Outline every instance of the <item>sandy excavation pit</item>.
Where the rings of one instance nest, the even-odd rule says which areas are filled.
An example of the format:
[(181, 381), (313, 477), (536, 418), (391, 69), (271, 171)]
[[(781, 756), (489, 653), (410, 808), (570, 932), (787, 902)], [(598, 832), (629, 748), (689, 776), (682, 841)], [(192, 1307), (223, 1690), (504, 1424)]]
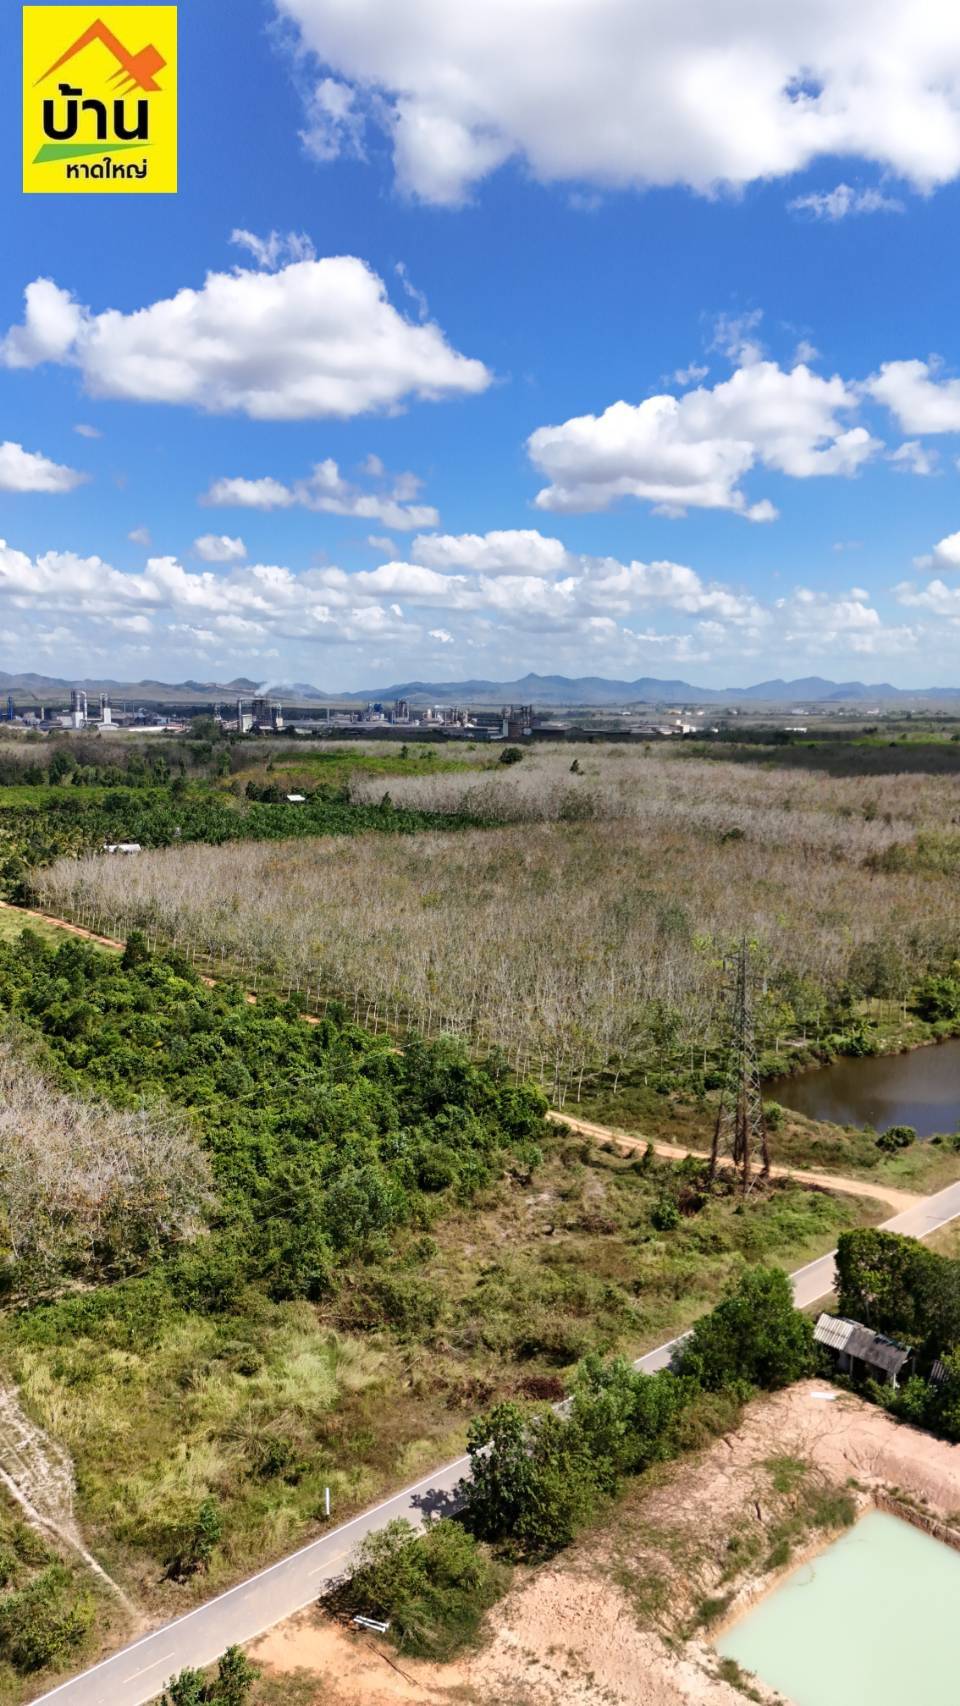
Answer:
[[(810, 1514), (846, 1493), (860, 1509), (892, 1495), (923, 1526), (960, 1525), (960, 1449), (897, 1423), (878, 1409), (814, 1380), (749, 1405), (737, 1430), (632, 1486), (608, 1518), (552, 1565), (518, 1573), (511, 1594), (490, 1613), (484, 1645), (451, 1665), (439, 1666), (406, 1659), (379, 1638), (356, 1635), (315, 1608), (279, 1626), (250, 1649), (268, 1678), (286, 1679), (298, 1706), (387, 1706), (416, 1701), (426, 1706), (742, 1706), (745, 1694), (725, 1679), (710, 1640), (716, 1628), (773, 1586), (799, 1558), (828, 1544), (835, 1531), (810, 1526)], [(779, 1698), (754, 1683), (755, 1697), (767, 1703)]]

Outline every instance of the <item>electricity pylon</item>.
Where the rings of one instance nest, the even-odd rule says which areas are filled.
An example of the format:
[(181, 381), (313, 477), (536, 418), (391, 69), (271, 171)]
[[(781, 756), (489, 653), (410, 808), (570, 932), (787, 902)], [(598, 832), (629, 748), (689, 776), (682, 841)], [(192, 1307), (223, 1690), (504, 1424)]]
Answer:
[(759, 1161), (759, 1176), (763, 1181), (769, 1177), (770, 1163), (751, 1007), (747, 942), (743, 938), (739, 948), (720, 1100), (711, 1151), (710, 1178), (715, 1178), (722, 1157), (729, 1156), (740, 1177), (741, 1189), (746, 1196), (756, 1180), (754, 1168)]

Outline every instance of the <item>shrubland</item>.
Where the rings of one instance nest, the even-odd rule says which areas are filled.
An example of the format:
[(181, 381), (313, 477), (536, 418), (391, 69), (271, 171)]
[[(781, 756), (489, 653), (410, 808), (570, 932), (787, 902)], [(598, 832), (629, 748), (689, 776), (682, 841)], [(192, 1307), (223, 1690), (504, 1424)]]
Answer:
[(169, 1683), (160, 1706), (245, 1706), (261, 1676), (259, 1670), (249, 1662), (238, 1647), (232, 1645), (219, 1660), (214, 1674), (208, 1678), (192, 1667), (185, 1669)]
[[(35, 883), (44, 905), (128, 938), (123, 958), (74, 942), (0, 941), (0, 1008), (12, 1026), (0, 1054), (16, 1115), (8, 1122), (21, 1170), (0, 1168), (0, 1223), (9, 1306), (0, 1318), (0, 1353), (28, 1411), (74, 1455), (84, 1534), (118, 1579), (154, 1611), (170, 1614), (317, 1531), (328, 1486), (336, 1518), (461, 1450), (467, 1430), (479, 1472), (467, 1533), (441, 1526), (423, 1541), (398, 1533), (368, 1562), (367, 1602), (394, 1606), (399, 1633), (421, 1650), (448, 1650), (477, 1626), (470, 1610), (499, 1590), (502, 1550), (543, 1557), (605, 1512), (623, 1483), (731, 1425), (746, 1390), (794, 1378), (808, 1366), (809, 1337), (777, 1269), (800, 1264), (881, 1210), (781, 1181), (741, 1202), (727, 1177), (711, 1184), (702, 1163), (604, 1151), (543, 1122), (546, 1099), (528, 1073), (559, 1099), (592, 1083), (682, 1098), (692, 1131), (708, 1125), (728, 949), (750, 938), (758, 1024), (768, 1059), (873, 1040), (880, 1009), (942, 1032), (960, 1018), (959, 904), (952, 867), (949, 784), (916, 775), (894, 805), (883, 777), (816, 779), (675, 757), (565, 750), (480, 772), (389, 780), (390, 802), (319, 784), (308, 812), (378, 829), (443, 823), (444, 833), (231, 843), (228, 853), (186, 844), (130, 860), (64, 859)], [(262, 770), (206, 804), (246, 822), (286, 808), (245, 790), (283, 791), (267, 756)], [(676, 1369), (639, 1377), (625, 1360), (682, 1330), (707, 1309)], [(165, 1199), (166, 1155), (177, 1158), (178, 1212)], [(198, 954), (218, 978), (207, 987), (190, 961)], [(574, 1385), (569, 1415), (546, 1408)], [(31, 1096), (42, 1116), (23, 1140)]]
[(22, 1680), (76, 1661), (99, 1624), (107, 1625), (107, 1610), (79, 1562), (65, 1563), (51, 1543), (9, 1509), (0, 1507), (0, 1699), (9, 1700), (18, 1697)]
[[(397, 804), (503, 823), (632, 819), (652, 829), (681, 821), (687, 828), (733, 839), (740, 837), (854, 862), (875, 859), (923, 831), (950, 831), (960, 802), (960, 752), (954, 747), (948, 774), (903, 773), (888, 764), (884, 773), (863, 775), (848, 763), (837, 775), (814, 765), (795, 768), (781, 749), (747, 749), (747, 763), (738, 749), (724, 744), (713, 747), (580, 744), (523, 748), (521, 762), (509, 767), (441, 775), (399, 774), (390, 790)], [(351, 799), (371, 803), (374, 784), (358, 772), (350, 783)]]
[[(437, 820), (423, 812), (394, 807), (386, 796), (376, 805), (351, 804), (341, 790), (318, 787), (301, 804), (288, 802), (279, 788), (266, 787), (266, 798), (238, 797), (208, 784), (174, 783), (169, 785), (12, 788), (0, 791), (0, 889), (17, 900), (25, 897), (30, 871), (61, 855), (73, 858), (100, 852), (104, 845), (122, 842), (155, 848), (201, 843), (216, 847), (248, 840), (280, 840), (292, 837), (341, 836), (370, 831), (404, 834), (436, 827)], [(455, 828), (471, 820), (442, 820), (442, 826)]]
[[(29, 872), (61, 855), (73, 858), (116, 842), (136, 842), (149, 849), (196, 842), (217, 846), (240, 840), (356, 833), (363, 830), (403, 832), (431, 827), (456, 828), (471, 820), (393, 807), (383, 782), (396, 775), (457, 773), (478, 762), (491, 762), (476, 751), (461, 750), (454, 756), (431, 745), (371, 749), (364, 743), (258, 741), (224, 735), (210, 719), (196, 719), (192, 734), (178, 739), (81, 735), (0, 739), (0, 892), (22, 901)], [(350, 781), (359, 776), (380, 781), (370, 804), (350, 799)], [(303, 802), (288, 802), (290, 792), (304, 793)]]
[(338, 1597), (350, 1611), (390, 1621), (390, 1636), (401, 1653), (445, 1662), (477, 1637), (485, 1614), (509, 1586), (510, 1570), (475, 1541), (468, 1528), (447, 1518), (430, 1523), (421, 1535), (401, 1518), (368, 1536), (361, 1547), (351, 1580)]
[(106, 737), (83, 733), (42, 736), (35, 734), (11, 738), (0, 728), (0, 789), (31, 786), (110, 787), (155, 787), (183, 777), (199, 777), (219, 774), (227, 769), (226, 748), (210, 740), (127, 736)]
[[(102, 1123), (106, 1155), (143, 1128), (206, 1158), (190, 1214), (152, 1238), (121, 1240), (122, 1260), (84, 1244), (82, 1272), (51, 1262), (39, 1277), (15, 1255), (6, 1222), (18, 1205), (0, 1189), (0, 1223), (11, 1302), (0, 1319), (0, 1357), (27, 1410), (75, 1459), (78, 1517), (87, 1541), (116, 1578), (154, 1612), (171, 1614), (318, 1531), (328, 1486), (336, 1519), (461, 1450), (466, 1426), (490, 1403), (559, 1397), (583, 1356), (636, 1353), (683, 1327), (757, 1257), (793, 1265), (833, 1245), (839, 1231), (875, 1214), (875, 1206), (781, 1183), (741, 1205), (727, 1178), (711, 1186), (700, 1163), (606, 1153), (543, 1123), (543, 1097), (451, 1043), (414, 1043), (402, 1054), (332, 1010), (321, 1024), (307, 1025), (296, 1005), (267, 997), (253, 1006), (228, 986), (207, 987), (183, 961), (150, 954), (132, 937), (122, 958), (70, 939), (54, 949), (28, 933), (0, 949), (0, 1007), (18, 1027), (7, 1039), (18, 1073), (35, 1075), (52, 1142), (67, 1146)], [(464, 1562), (445, 1557), (434, 1570), (455, 1581)], [(140, 1199), (134, 1191), (129, 1212), (135, 1232)]]
[(0, 948), (0, 1006), (44, 1039), (48, 1056), (59, 1064), (67, 1086), (93, 1090), (133, 1113), (152, 1103), (162, 1130), (161, 1102), (188, 1110), (210, 1158), (218, 1199), (217, 1220), (229, 1245), (223, 1264), (238, 1285), (246, 1275), (264, 1280), (278, 1297), (319, 1295), (336, 1256), (363, 1250), (446, 1191), (464, 1196), (493, 1179), (507, 1150), (528, 1151), (540, 1133), (543, 1104), (537, 1093), (496, 1078), (448, 1045), (418, 1045), (400, 1054), (332, 1015), (319, 1026), (304, 1025), (297, 1008), (269, 999), (254, 1007), (234, 987), (207, 988), (184, 964), (152, 958), (135, 934), (121, 959), (70, 940), (54, 951), (26, 931), (18, 944)]
[(467, 1490), (466, 1520), (474, 1534), (521, 1556), (545, 1556), (568, 1544), (596, 1512), (601, 1501), (616, 1496), (623, 1481), (699, 1442), (691, 1414), (718, 1415), (729, 1426), (730, 1410), (712, 1400), (724, 1394), (737, 1406), (754, 1390), (777, 1390), (812, 1372), (814, 1365), (813, 1326), (794, 1306), (790, 1280), (780, 1269), (751, 1268), (678, 1347), (672, 1367), (648, 1376), (621, 1360), (587, 1359), (578, 1370), (568, 1414), (503, 1402), (477, 1418), (470, 1428), (471, 1477)]

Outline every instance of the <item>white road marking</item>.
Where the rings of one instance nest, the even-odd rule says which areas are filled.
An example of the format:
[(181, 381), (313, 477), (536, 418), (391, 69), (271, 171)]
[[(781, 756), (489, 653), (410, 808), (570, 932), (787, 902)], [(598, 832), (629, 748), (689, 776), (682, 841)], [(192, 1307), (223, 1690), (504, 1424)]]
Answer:
[(125, 1682), (130, 1683), (160, 1665), (176, 1658), (176, 1653), (173, 1651), (155, 1660), (150, 1664), (142, 1668), (125, 1679)]

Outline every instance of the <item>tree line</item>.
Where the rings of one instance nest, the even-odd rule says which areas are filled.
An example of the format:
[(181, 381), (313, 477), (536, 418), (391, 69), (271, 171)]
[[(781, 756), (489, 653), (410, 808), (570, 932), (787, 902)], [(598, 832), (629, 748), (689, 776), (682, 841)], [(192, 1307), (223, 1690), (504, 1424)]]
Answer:
[(914, 1354), (909, 1377), (896, 1389), (867, 1382), (867, 1392), (899, 1417), (925, 1427), (954, 1442), (960, 1442), (960, 1261), (945, 1257), (914, 1239), (869, 1228), (841, 1235), (837, 1255), (839, 1312), (909, 1346)]
[[(420, 1537), (402, 1520), (366, 1539), (351, 1580), (338, 1597), (347, 1608), (390, 1620), (392, 1636), (402, 1653), (443, 1660), (476, 1635), (483, 1614), (508, 1586), (508, 1563), (546, 1559), (569, 1545), (586, 1525), (608, 1511), (627, 1483), (657, 1465), (698, 1447), (735, 1426), (744, 1402), (759, 1391), (777, 1390), (814, 1371), (816, 1363), (812, 1321), (794, 1307), (790, 1280), (779, 1268), (747, 1268), (730, 1291), (679, 1345), (671, 1367), (650, 1376), (620, 1358), (587, 1357), (578, 1367), (569, 1401), (562, 1407), (503, 1401), (477, 1417), (468, 1431), (470, 1474), (462, 1486), (463, 1516), (432, 1523)], [(818, 1519), (827, 1524), (853, 1520), (852, 1502), (844, 1499), (823, 1507)]]

